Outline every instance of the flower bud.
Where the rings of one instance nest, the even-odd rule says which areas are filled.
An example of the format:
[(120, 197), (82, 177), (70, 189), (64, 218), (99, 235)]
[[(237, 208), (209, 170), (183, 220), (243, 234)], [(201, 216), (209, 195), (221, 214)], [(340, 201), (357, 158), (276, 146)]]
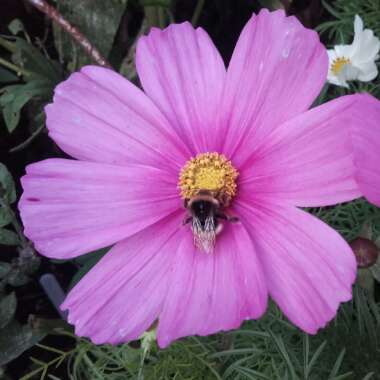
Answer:
[(375, 264), (379, 255), (379, 251), (377, 247), (371, 240), (364, 238), (358, 237), (351, 242), (350, 245), (355, 255), (357, 262), (359, 268), (366, 268), (371, 266)]

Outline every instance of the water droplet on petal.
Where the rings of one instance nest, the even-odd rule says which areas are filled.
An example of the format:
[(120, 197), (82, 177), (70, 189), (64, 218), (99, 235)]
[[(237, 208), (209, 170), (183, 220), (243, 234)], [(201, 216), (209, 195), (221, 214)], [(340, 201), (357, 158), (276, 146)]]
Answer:
[(289, 57), (290, 51), (290, 47), (288, 46), (286, 47), (282, 50), (282, 57), (285, 59)]
[(121, 330), (120, 328), (118, 332), (121, 337), (123, 337), (125, 334), (125, 329), (121, 328)]

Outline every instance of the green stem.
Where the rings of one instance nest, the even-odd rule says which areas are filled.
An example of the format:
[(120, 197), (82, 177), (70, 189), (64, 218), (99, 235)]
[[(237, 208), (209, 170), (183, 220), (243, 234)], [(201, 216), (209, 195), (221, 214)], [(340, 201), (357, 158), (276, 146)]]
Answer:
[(8, 68), (15, 72), (19, 76), (23, 75), (24, 76), (29, 76), (30, 74), (30, 72), (4, 59), (0, 57), (0, 65), (4, 65), (3, 66)]
[(97, 378), (102, 379), (103, 379), (103, 377), (102, 375), (98, 370), (94, 364), (89, 358), (86, 353), (84, 353), (83, 358), (86, 363), (88, 366), (96, 376)]
[(158, 6), (146, 5), (145, 7), (144, 5), (145, 19), (146, 19), (148, 28), (151, 27), (158, 27), (161, 29), (165, 28), (167, 25), (166, 10), (163, 6)]
[(194, 27), (196, 27), (198, 23), (198, 20), (199, 18), (205, 3), (205, 0), (198, 0), (197, 3), (196, 7), (193, 14), (191, 22)]
[(93, 46), (89, 40), (81, 33), (79, 29), (78, 29), (72, 25), (60, 14), (56, 8), (51, 5), (45, 0), (27, 0), (28, 4), (29, 3), (45, 14), (47, 17), (53, 21), (61, 28), (71, 36), (84, 50), (98, 65), (107, 67), (111, 67), (110, 65), (95, 46)]
[(142, 380), (144, 379), (143, 370), (145, 360), (148, 350), (143, 350), (142, 355), (141, 353), (141, 358), (138, 372), (137, 379), (138, 380)]
[(35, 138), (39, 136), (40, 133), (44, 130), (45, 126), (46, 125), (42, 124), (32, 133), (30, 137), (25, 140), (25, 141), (14, 147), (9, 150), (10, 153), (14, 153), (22, 150), (28, 146)]
[(158, 19), (159, 26), (162, 30), (163, 29), (167, 26), (166, 25), (165, 11), (163, 7), (157, 7)]
[[(40, 368), (38, 368), (35, 370), (20, 378), (20, 380), (28, 380), (34, 378), (34, 376), (41, 372), (47, 372), (47, 371), (51, 366), (55, 364), (55, 368), (56, 368), (65, 360), (66, 360), (67, 356), (71, 355), (75, 350), (75, 349), (69, 350), (71, 351), (61, 353), (60, 356), (57, 357), (46, 363), (43, 363)], [(46, 347), (45, 345), (45, 349), (48, 349), (48, 351), (52, 351), (51, 347)], [(44, 378), (41, 374), (40, 379)], [(42, 346), (40, 345), (36, 344), (38, 345), (36, 346)], [(32, 360), (33, 362), (33, 357)]]
[(0, 46), (12, 53), (14, 53), (16, 50), (15, 46), (12, 43), (1, 37), (0, 38)]
[(144, 7), (145, 17), (149, 28), (152, 27), (159, 27), (160, 25), (159, 15), (157, 7), (153, 6), (146, 6)]

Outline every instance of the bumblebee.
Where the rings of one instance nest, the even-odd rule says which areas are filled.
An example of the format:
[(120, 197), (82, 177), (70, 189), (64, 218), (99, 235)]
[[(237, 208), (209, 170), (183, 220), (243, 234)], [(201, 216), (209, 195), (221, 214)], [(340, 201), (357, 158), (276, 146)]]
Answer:
[(185, 200), (185, 206), (189, 212), (190, 215), (184, 220), (184, 224), (191, 223), (195, 246), (206, 253), (212, 253), (215, 243), (216, 237), (221, 231), (223, 227), (223, 221), (237, 222), (238, 218), (229, 216), (224, 213), (223, 210), (229, 203), (228, 199), (222, 199), (212, 192), (207, 190), (200, 190), (195, 196), (190, 199)]

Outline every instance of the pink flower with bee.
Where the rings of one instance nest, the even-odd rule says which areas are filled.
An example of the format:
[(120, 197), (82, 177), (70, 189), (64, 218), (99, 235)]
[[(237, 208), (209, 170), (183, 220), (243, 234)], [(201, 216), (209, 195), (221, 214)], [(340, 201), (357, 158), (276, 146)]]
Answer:
[[(257, 319), (265, 313), (269, 295), (294, 324), (308, 333), (314, 333), (334, 317), (340, 303), (349, 300), (356, 271), (355, 259), (351, 249), (338, 233), (298, 207), (331, 205), (352, 200), (366, 194), (377, 202), (374, 186), (356, 166), (362, 160), (359, 152), (366, 151), (366, 174), (376, 172), (374, 147), (380, 142), (380, 103), (369, 95), (345, 96), (309, 110), (326, 80), (328, 65), (327, 54), (316, 33), (303, 27), (295, 17), (286, 17), (282, 11), (270, 12), (264, 10), (249, 20), (238, 41), (227, 70), (222, 59), (206, 32), (187, 23), (172, 25), (164, 30), (154, 29), (138, 43), (136, 57), (137, 69), (144, 92), (116, 73), (104, 68), (89, 66), (74, 74), (56, 88), (53, 103), (46, 107), (48, 134), (68, 154), (77, 159), (50, 159), (28, 166), (22, 181), (24, 191), (19, 206), (27, 235), (44, 256), (67, 259), (107, 246), (114, 246), (68, 295), (62, 307), (69, 310), (69, 321), (74, 324), (78, 335), (90, 337), (94, 343), (120, 343), (139, 338), (157, 320), (157, 339), (161, 348), (181, 337), (194, 334), (203, 335), (236, 328), (246, 319)], [(373, 135), (367, 150), (366, 129)]]

